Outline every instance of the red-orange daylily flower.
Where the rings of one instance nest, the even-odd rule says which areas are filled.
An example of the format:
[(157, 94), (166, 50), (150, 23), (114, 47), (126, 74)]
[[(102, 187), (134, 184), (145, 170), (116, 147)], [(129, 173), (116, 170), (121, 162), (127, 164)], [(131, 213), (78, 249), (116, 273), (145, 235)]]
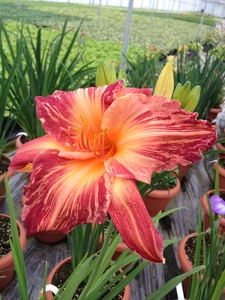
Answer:
[(107, 211), (126, 244), (143, 257), (154, 262), (163, 262), (163, 241), (149, 216), (136, 185), (136, 180), (150, 184), (152, 173), (167, 170), (173, 170), (180, 164), (185, 165), (200, 159), (202, 150), (206, 151), (216, 142), (216, 131), (208, 121), (196, 120), (197, 114), (182, 110), (178, 101), (174, 100), (169, 101), (163, 96), (151, 96), (152, 89), (122, 88), (123, 81), (121, 80), (114, 84), (92, 88), (80, 89), (70, 92), (56, 91), (53, 95), (44, 97), (36, 96), (37, 108), (37, 114), (47, 134), (40, 138), (30, 141), (20, 148), (12, 161), (10, 169), (15, 170), (20, 170), (28, 163), (33, 163), (33, 170), (31, 174), (30, 183), (24, 190), (26, 201), (22, 215), (23, 220), (27, 228), (28, 234), (32, 236), (40, 231), (57, 230), (68, 232), (78, 224), (89, 223), (104, 223)]

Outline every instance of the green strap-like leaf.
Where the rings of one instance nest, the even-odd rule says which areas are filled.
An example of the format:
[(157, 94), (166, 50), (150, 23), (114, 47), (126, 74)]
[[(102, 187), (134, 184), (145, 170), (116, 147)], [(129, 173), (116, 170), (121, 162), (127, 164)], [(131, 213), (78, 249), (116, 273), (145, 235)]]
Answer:
[(181, 282), (186, 278), (191, 275), (195, 273), (199, 272), (204, 269), (204, 266), (201, 266), (194, 268), (184, 274), (177, 276), (166, 283), (155, 291), (149, 296), (144, 299), (146, 300), (160, 300), (165, 296)]

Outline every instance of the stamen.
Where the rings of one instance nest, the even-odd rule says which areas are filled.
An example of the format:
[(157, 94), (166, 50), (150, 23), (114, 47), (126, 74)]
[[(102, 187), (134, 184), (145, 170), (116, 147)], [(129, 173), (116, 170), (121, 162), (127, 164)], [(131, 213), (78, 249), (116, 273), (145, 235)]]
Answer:
[(108, 158), (113, 156), (116, 151), (116, 149), (115, 145), (112, 145), (110, 149), (106, 154), (106, 155), (103, 157), (107, 159)]
[(115, 146), (109, 144), (105, 145), (106, 141), (106, 137), (105, 135), (108, 128), (106, 127), (101, 133), (97, 134), (93, 133), (93, 139), (94, 140), (90, 139), (90, 132), (91, 126), (89, 118), (86, 115), (85, 119), (81, 114), (80, 116), (81, 120), (83, 124), (81, 124), (81, 128), (74, 128), (74, 130), (76, 130), (78, 134), (76, 137), (76, 141), (73, 145), (71, 134), (71, 128), (72, 127), (68, 126), (68, 134), (69, 142), (72, 148), (74, 149), (93, 152), (93, 153), (96, 158), (105, 160), (114, 154), (116, 150)]
[(82, 147), (82, 149), (86, 149), (91, 150), (89, 143), (89, 139), (90, 125), (90, 121), (88, 117), (86, 116), (85, 115), (85, 119), (81, 114), (80, 117), (82, 121), (83, 125), (80, 137), (80, 144)]
[(89, 140), (90, 125), (90, 121), (86, 116), (87, 120), (87, 126), (86, 135), (85, 144), (87, 149), (90, 149)]
[(96, 142), (98, 138), (98, 137), (95, 133), (94, 136), (94, 142), (93, 149), (93, 153), (97, 159), (99, 157), (96, 152)]
[(100, 155), (101, 156), (103, 157), (104, 155), (104, 147), (103, 149), (100, 139), (102, 135), (103, 137), (104, 133), (100, 133), (97, 137), (98, 145), (98, 147)]
[(69, 143), (72, 148), (75, 149), (75, 147), (72, 142), (71, 137), (71, 128), (72, 127), (68, 126), (68, 133)]

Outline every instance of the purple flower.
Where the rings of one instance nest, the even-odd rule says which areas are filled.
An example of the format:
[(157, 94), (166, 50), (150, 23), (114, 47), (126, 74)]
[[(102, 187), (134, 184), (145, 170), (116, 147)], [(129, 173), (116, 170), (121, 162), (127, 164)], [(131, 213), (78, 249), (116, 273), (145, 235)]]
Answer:
[(225, 202), (222, 198), (221, 199), (219, 195), (214, 195), (210, 197), (210, 201), (212, 210), (212, 212), (217, 213), (221, 215), (225, 215)]

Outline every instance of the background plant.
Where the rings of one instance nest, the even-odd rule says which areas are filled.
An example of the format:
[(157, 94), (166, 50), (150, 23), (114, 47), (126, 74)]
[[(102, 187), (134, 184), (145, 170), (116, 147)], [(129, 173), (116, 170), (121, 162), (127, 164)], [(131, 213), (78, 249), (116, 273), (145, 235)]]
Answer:
[[(71, 18), (68, 24), (68, 28), (78, 27), (82, 17), (85, 19), (81, 28), (85, 34), (85, 42), (87, 49), (86, 56), (88, 61), (104, 60), (108, 62), (112, 61), (118, 63), (120, 62), (127, 8), (121, 7), (116, 7), (102, 6), (101, 11), (101, 17), (98, 21), (98, 6), (84, 5), (68, 3), (52, 3), (41, 1), (31, 1), (21, 0), (21, 7), (19, 10), (17, 0), (7, 0), (9, 1), (0, 0), (0, 10), (10, 28), (14, 26), (15, 22), (23, 22), (33, 29), (37, 26), (43, 26), (46, 32), (53, 29), (60, 31), (63, 25), (65, 19), (68, 15)], [(129, 46), (127, 54), (129, 58), (135, 57), (137, 51), (146, 49), (155, 46), (165, 54), (185, 43), (193, 42), (196, 38), (201, 17), (201, 13), (187, 13), (175, 14), (156, 12), (150, 18), (150, 11), (145, 9), (139, 9), (133, 8), (132, 22), (129, 42)], [(208, 28), (216, 23), (219, 20), (209, 16), (205, 16), (201, 39), (204, 40), (205, 35)]]
[[(200, 261), (200, 257), (203, 256), (203, 264), (205, 267), (200, 274), (195, 274), (191, 276), (191, 280), (189, 285), (188, 294), (188, 299), (211, 299), (215, 300), (219, 299), (223, 292), (224, 287), (225, 273), (225, 255), (224, 242), (225, 236), (220, 236), (218, 228), (219, 228), (219, 220), (216, 213), (213, 218), (209, 199), (208, 197), (208, 202), (210, 209), (210, 226), (211, 230), (206, 234), (210, 234), (210, 248), (207, 247), (206, 236), (204, 233), (202, 235), (202, 213), (200, 209), (199, 212), (198, 235), (196, 238), (197, 239), (195, 259), (194, 266), (198, 266), (201, 262)], [(218, 260), (219, 256), (221, 258), (218, 266)]]
[[(66, 31), (67, 24), (67, 20), (63, 24), (62, 32), (51, 39), (43, 38), (42, 33), (44, 29), (40, 28), (36, 30), (35, 38), (29, 28), (20, 25), (15, 35), (7, 29), (2, 20), (2, 38), (0, 42), (3, 49), (7, 48), (9, 52), (3, 51), (0, 53), (4, 60), (4, 67), (10, 75), (10, 73), (15, 69), (13, 78), (9, 93), (9, 101), (7, 103), (7, 107), (12, 116), (21, 127), (28, 135), (32, 139), (42, 136), (44, 132), (36, 114), (36, 109), (35, 96), (39, 95), (45, 96), (52, 93), (56, 90), (74, 90), (80, 87), (85, 87), (90, 86), (94, 76), (95, 68), (89, 67), (90, 63), (80, 65), (83, 55), (83, 51), (81, 51), (77, 45), (77, 39), (80, 27), (75, 31)], [(21, 58), (16, 70), (14, 66), (18, 51), (21, 51)], [(72, 34), (72, 38), (65, 50), (64, 46), (64, 42), (68, 34)], [(12, 37), (15, 39), (13, 44)]]
[(188, 57), (185, 49), (184, 48), (178, 53), (176, 62), (175, 81), (175, 85), (178, 83), (185, 84), (186, 81), (190, 81), (193, 86), (199, 85), (201, 88), (201, 93), (199, 101), (197, 106), (194, 111), (199, 113), (198, 119), (206, 119), (210, 109), (219, 105), (219, 103), (223, 97), (223, 88), (225, 81), (225, 64), (223, 64), (221, 58), (216, 57), (212, 52), (208, 52), (205, 58), (202, 58), (200, 52), (196, 52), (196, 55), (190, 58)]
[[(209, 207), (210, 217), (210, 227), (203, 233), (202, 220), (202, 211), (201, 207), (199, 208), (198, 221), (198, 232), (196, 236), (196, 247), (192, 250), (195, 251), (194, 267), (200, 265), (203, 258), (203, 264), (205, 267), (198, 275), (198, 273), (191, 275), (189, 284), (188, 288), (187, 299), (195, 299), (204, 300), (211, 299), (215, 300), (224, 298), (222, 295), (224, 289), (225, 271), (225, 249), (224, 245), (225, 235), (220, 236), (220, 220), (217, 213), (212, 214), (212, 209), (208, 193), (206, 193), (207, 198)], [(218, 195), (219, 193), (219, 174), (218, 167), (219, 163), (217, 162), (216, 172), (215, 177), (215, 194)], [(206, 235), (209, 235), (210, 246), (207, 246)], [(220, 257), (220, 261), (218, 260)]]
[(155, 48), (151, 50), (140, 51), (136, 53), (136, 58), (131, 60), (127, 56), (126, 58), (126, 62), (127, 66), (126, 71), (127, 75), (127, 79), (130, 86), (138, 88), (143, 88), (150, 87), (154, 89), (155, 86), (160, 72), (161, 72), (164, 63), (160, 62), (160, 58), (162, 54)]
[[(7, 69), (7, 62), (8, 64), (7, 58), (4, 54), (4, 51), (2, 43), (0, 41), (0, 53), (2, 54), (0, 57), (1, 62), (0, 63), (2, 65), (0, 75), (0, 157), (3, 150), (3, 147), (7, 140), (7, 135), (9, 135), (13, 128), (12, 127), (12, 121), (8, 113), (6, 116), (7, 101), (10, 91), (11, 86), (14, 76), (14, 74), (17, 69), (19, 63), (21, 59), (21, 48), (18, 48), (16, 53), (14, 57), (14, 63), (9, 71)], [(2, 40), (3, 30), (3, 28), (1, 20), (0, 21), (0, 40)]]

